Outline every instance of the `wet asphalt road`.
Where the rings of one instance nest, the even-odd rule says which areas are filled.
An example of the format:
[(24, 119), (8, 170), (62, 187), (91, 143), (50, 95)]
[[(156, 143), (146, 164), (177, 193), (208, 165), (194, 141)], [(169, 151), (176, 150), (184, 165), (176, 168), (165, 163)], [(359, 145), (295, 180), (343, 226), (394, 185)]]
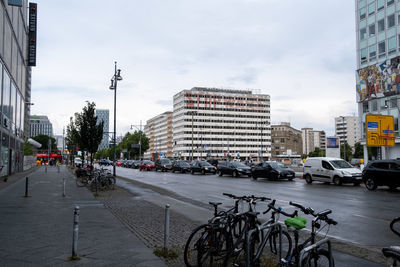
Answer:
[[(400, 191), (390, 191), (385, 187), (381, 187), (373, 192), (369, 191), (362, 185), (356, 187), (350, 184), (341, 186), (329, 185), (318, 182), (308, 185), (304, 180), (296, 178), (292, 181), (270, 181), (263, 179), (253, 180), (247, 177), (235, 178), (228, 176), (219, 177), (218, 175), (184, 174), (179, 173), (146, 171), (116, 167), (117, 175), (166, 189), (188, 198), (205, 203), (212, 201), (224, 202), (223, 207), (228, 207), (233, 201), (221, 194), (225, 192), (240, 195), (248, 195), (265, 196), (277, 200), (277, 205), (290, 212), (294, 209), (288, 203), (294, 201), (313, 208), (318, 212), (329, 208), (334, 212), (329, 216), (340, 223), (336, 226), (332, 226), (329, 231), (329, 235), (347, 242), (351, 242), (366, 246), (380, 247), (399, 244), (399, 239), (389, 230), (389, 224), (394, 217), (400, 216)], [(262, 211), (266, 209), (260, 203), (257, 210)]]

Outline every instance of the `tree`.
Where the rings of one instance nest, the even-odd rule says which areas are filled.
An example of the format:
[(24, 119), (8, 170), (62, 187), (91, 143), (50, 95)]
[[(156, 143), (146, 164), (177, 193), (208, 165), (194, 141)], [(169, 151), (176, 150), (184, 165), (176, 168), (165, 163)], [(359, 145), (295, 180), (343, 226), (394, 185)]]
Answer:
[(340, 146), (340, 156), (341, 158), (347, 160), (345, 161), (350, 161), (352, 157), (352, 153), (353, 155), (350, 145), (348, 143), (344, 143), (344, 144)]
[[(79, 148), (80, 143), (79, 145), (80, 140), (79, 133), (76, 127), (73, 117), (70, 117), (70, 122), (67, 126), (66, 136), (65, 139), (66, 143), (66, 147), (70, 152), (70, 160), (72, 160), (72, 156), (75, 155), (76, 155), (77, 149), (78, 148)], [(75, 113), (75, 118), (77, 118), (78, 114), (79, 113)]]
[[(126, 133), (122, 141), (117, 147), (117, 151), (122, 151), (122, 149), (127, 149), (127, 157), (132, 158), (138, 158), (138, 159), (142, 158), (143, 153), (149, 149), (149, 138), (142, 132), (141, 137), (140, 135), (140, 131), (135, 131), (133, 134), (129, 133), (130, 132)], [(139, 151), (140, 151), (139, 147), (132, 147), (132, 145), (135, 145), (140, 144), (140, 140), (141, 142), (141, 155), (139, 155)]]
[(363, 158), (363, 147), (360, 142), (359, 142), (355, 143), (355, 144), (353, 157), (356, 158)]
[(24, 147), (24, 156), (29, 156), (33, 155), (33, 149), (31, 144), (30, 144), (26, 141), (25, 140)]
[[(87, 106), (83, 107), (82, 113), (76, 115), (76, 121), (75, 119), (76, 129), (78, 133), (79, 143), (82, 150), (88, 151), (91, 155), (94, 155), (98, 149), (99, 144), (101, 143), (103, 136), (103, 130), (104, 122), (97, 123), (97, 117), (95, 114), (95, 103), (87, 102)], [(91, 165), (93, 162), (93, 156), (91, 158)]]
[(311, 151), (308, 156), (311, 157), (325, 157), (326, 152), (318, 147), (315, 147), (315, 149), (312, 153)]
[(56, 140), (56, 139), (47, 135), (40, 134), (32, 138), (33, 139), (41, 144), (41, 149), (46, 150), (50, 149), (49, 148), (48, 146), (49, 142), (49, 138), (51, 141), (51, 149), (57, 149)]

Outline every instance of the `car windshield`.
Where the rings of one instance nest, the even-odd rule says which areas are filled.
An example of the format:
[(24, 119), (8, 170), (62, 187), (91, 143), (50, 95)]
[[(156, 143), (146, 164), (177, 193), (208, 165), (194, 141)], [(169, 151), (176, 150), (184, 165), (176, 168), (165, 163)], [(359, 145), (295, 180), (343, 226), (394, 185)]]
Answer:
[(143, 164), (153, 164), (153, 162), (151, 161), (143, 161)]
[(343, 160), (333, 160), (329, 162), (336, 168), (341, 168), (339, 169), (348, 168), (352, 168), (354, 167), (347, 162)]
[(171, 163), (170, 160), (166, 159), (161, 160), (161, 163), (164, 164), (170, 164)]
[(189, 163), (185, 162), (180, 162), (180, 166), (185, 167), (189, 167), (190, 166)]
[(206, 167), (209, 166), (213, 166), (209, 163), (204, 161), (201, 161), (200, 164), (200, 166)]
[(237, 168), (246, 168), (249, 167), (244, 164), (240, 162), (232, 162), (232, 165), (236, 167)]

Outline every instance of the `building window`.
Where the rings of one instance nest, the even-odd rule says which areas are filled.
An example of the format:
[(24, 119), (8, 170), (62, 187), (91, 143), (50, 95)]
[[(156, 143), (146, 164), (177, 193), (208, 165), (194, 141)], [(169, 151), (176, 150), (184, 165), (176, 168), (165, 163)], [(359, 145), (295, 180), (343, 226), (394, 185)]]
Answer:
[(366, 18), (366, 8), (364, 7), (365, 8), (361, 8), (360, 11), (360, 20), (362, 20)]
[(387, 18), (388, 29), (389, 28), (390, 28), (394, 26), (395, 26), (395, 16), (393, 13), (391, 16), (390, 14)]
[(385, 30), (385, 24), (384, 19), (382, 19), (378, 21), (378, 32), (381, 32)]
[(362, 28), (361, 30), (360, 28), (360, 40), (364, 40), (367, 36), (366, 32), (366, 28)]
[(376, 100), (375, 100), (373, 101), (372, 102), (372, 111), (377, 111), (378, 107), (377, 109), (378, 105), (378, 104)]
[(377, 9), (378, 11), (384, 8), (384, 0), (377, 0)]
[(363, 104), (363, 113), (365, 113), (369, 112), (368, 103), (368, 102), (364, 103)]
[(364, 48), (360, 50), (361, 62), (365, 62), (367, 59), (367, 50), (368, 49)]
[(375, 60), (376, 58), (376, 46), (375, 44), (370, 46), (369, 47), (369, 56), (370, 60)]
[(375, 35), (375, 23), (370, 25), (369, 26), (369, 37), (371, 37)]
[(375, 10), (375, 2), (372, 3), (368, 5), (368, 14), (370, 15), (374, 14)]
[(394, 0), (388, 0), (387, 2), (387, 6), (388, 6), (394, 3)]
[(396, 36), (394, 36), (388, 39), (388, 50), (389, 54), (393, 52), (395, 52), (396, 48)]
[(378, 44), (378, 51), (379, 57), (384, 56), (386, 51), (385, 46), (385, 41), (384, 41)]

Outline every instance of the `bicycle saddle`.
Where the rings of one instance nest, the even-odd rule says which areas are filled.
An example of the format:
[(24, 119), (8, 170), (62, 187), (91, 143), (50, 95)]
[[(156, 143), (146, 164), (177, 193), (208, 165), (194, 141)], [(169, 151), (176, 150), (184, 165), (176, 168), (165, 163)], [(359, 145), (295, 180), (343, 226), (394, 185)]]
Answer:
[(307, 220), (305, 218), (298, 216), (297, 216), (293, 218), (289, 218), (285, 220), (285, 225), (291, 227), (296, 228), (294, 229), (298, 230), (302, 229), (306, 227)]
[(382, 249), (382, 253), (383, 253), (385, 257), (390, 258), (394, 258), (400, 260), (400, 246), (389, 246), (391, 247), (386, 247)]

